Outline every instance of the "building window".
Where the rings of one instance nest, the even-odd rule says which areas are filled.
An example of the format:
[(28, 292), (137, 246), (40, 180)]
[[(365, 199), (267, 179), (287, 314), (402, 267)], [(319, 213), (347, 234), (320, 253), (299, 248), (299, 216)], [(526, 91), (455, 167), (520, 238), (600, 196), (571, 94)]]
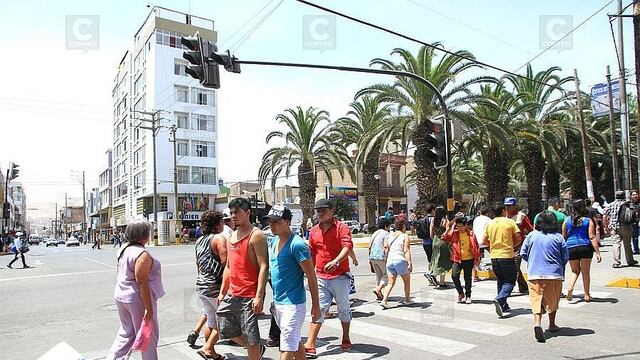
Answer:
[(201, 105), (205, 105), (214, 106), (214, 92), (210, 90), (199, 89), (197, 88), (192, 88), (192, 96), (191, 103)]
[(134, 189), (138, 189), (146, 185), (145, 184), (146, 171), (142, 171), (134, 176)]
[(188, 89), (187, 87), (179, 86), (175, 86), (175, 91), (176, 101), (179, 102), (188, 102)]
[(189, 168), (184, 166), (178, 166), (177, 169), (177, 182), (180, 183), (189, 183)]
[(395, 187), (399, 187), (400, 185), (400, 176), (399, 169), (392, 169), (392, 186)]
[(217, 131), (216, 130), (215, 116), (209, 115), (193, 114), (194, 120), (192, 124), (194, 130), (200, 130), (213, 132)]
[(146, 149), (146, 145), (144, 145), (134, 153), (134, 166), (136, 166), (140, 164), (145, 162), (146, 155), (145, 154)]
[(183, 113), (175, 112), (176, 121), (177, 123), (177, 127), (183, 129), (189, 129), (189, 122), (188, 113)]
[(139, 111), (144, 111), (146, 107), (146, 99), (144, 95), (135, 103), (134, 110)]
[(192, 141), (192, 156), (201, 157), (208, 157), (215, 158), (215, 144), (216, 143), (212, 142)]
[(189, 145), (187, 140), (177, 140), (177, 155), (180, 156), (189, 156)]
[(174, 59), (174, 74), (177, 75), (183, 76), (187, 76), (186, 71), (185, 73), (185, 68), (187, 64), (183, 61), (179, 59)]
[(134, 95), (136, 95), (142, 92), (143, 92), (145, 84), (145, 74), (144, 72), (139, 76), (138, 76), (134, 82)]
[(140, 138), (140, 128), (136, 127), (135, 129), (134, 127), (134, 141), (136, 141), (137, 142)]
[(197, 167), (193, 166), (192, 169), (192, 183), (197, 184), (201, 184), (216, 185), (215, 175), (216, 177), (215, 168), (201, 167)]

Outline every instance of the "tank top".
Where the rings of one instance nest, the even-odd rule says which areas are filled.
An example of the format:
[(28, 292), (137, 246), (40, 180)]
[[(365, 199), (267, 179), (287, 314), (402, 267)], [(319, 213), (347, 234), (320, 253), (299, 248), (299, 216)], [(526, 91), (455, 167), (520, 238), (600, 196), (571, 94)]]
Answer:
[[(570, 216), (566, 217), (567, 247), (570, 248), (581, 246), (587, 246), (591, 244), (588, 233), (589, 225), (591, 220), (586, 217), (582, 217), (581, 226), (577, 227), (574, 226), (572, 218)], [(578, 223), (581, 221), (579, 219)]]
[(165, 296), (165, 291), (162, 284), (161, 267), (160, 263), (144, 246), (136, 244), (127, 244), (118, 252), (117, 269), (117, 279), (114, 294), (114, 299), (123, 303), (134, 303), (142, 301), (139, 292), (139, 288), (135, 278), (135, 264), (138, 258), (145, 252), (152, 258), (152, 263), (149, 274), (148, 280), (153, 301)]
[(196, 280), (196, 289), (203, 295), (209, 297), (217, 297), (219, 294), (222, 282), (224, 267), (219, 256), (213, 253), (211, 246), (211, 241), (215, 234), (209, 234), (199, 238), (196, 243), (195, 249), (197, 266), (198, 264), (199, 274)]
[(402, 261), (407, 261), (404, 254), (404, 242), (406, 238), (406, 234), (402, 233), (398, 234), (390, 235), (388, 239), (389, 248), (387, 260), (388, 263)]
[(236, 297), (253, 298), (256, 296), (258, 281), (258, 269), (251, 261), (248, 255), (250, 238), (256, 228), (254, 227), (249, 234), (242, 239), (234, 243), (237, 238), (238, 230), (234, 231), (228, 244), (228, 250), (227, 259), (229, 267), (229, 277), (230, 283), (229, 294)]

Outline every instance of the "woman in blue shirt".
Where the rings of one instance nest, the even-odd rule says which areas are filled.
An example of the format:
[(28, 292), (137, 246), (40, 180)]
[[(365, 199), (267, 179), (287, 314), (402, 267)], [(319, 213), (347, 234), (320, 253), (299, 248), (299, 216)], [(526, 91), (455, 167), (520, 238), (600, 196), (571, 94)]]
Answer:
[(572, 208), (572, 213), (571, 217), (567, 217), (563, 223), (562, 234), (566, 240), (569, 251), (569, 261), (572, 273), (569, 281), (566, 299), (572, 301), (574, 287), (579, 275), (582, 273), (584, 293), (584, 301), (587, 302), (591, 301), (590, 288), (590, 269), (594, 251), (596, 255), (597, 262), (602, 261), (597, 240), (595, 234), (595, 227), (583, 200), (574, 200)]
[(537, 341), (545, 342), (544, 333), (541, 326), (542, 314), (548, 313), (549, 319), (549, 326), (548, 331), (554, 332), (560, 329), (555, 322), (556, 315), (561, 294), (564, 277), (564, 269), (568, 259), (568, 252), (566, 243), (559, 232), (559, 225), (554, 214), (549, 211), (543, 211), (536, 219), (536, 230), (528, 234), (524, 241), (520, 252), (521, 258), (527, 261), (529, 294), (534, 320), (534, 334)]

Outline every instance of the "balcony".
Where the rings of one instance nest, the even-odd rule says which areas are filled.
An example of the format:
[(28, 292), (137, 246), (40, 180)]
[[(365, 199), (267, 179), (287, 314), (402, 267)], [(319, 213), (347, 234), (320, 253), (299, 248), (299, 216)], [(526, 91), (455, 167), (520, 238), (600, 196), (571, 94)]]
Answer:
[(400, 197), (404, 197), (406, 196), (406, 192), (404, 187), (400, 186), (380, 186), (379, 192), (381, 198)]

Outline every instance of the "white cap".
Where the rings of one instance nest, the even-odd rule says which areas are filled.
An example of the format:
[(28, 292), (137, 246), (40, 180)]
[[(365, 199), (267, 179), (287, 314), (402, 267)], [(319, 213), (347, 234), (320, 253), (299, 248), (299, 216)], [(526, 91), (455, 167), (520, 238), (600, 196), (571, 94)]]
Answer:
[(227, 220), (231, 219), (230, 210), (231, 209), (227, 208), (223, 210), (223, 220)]

